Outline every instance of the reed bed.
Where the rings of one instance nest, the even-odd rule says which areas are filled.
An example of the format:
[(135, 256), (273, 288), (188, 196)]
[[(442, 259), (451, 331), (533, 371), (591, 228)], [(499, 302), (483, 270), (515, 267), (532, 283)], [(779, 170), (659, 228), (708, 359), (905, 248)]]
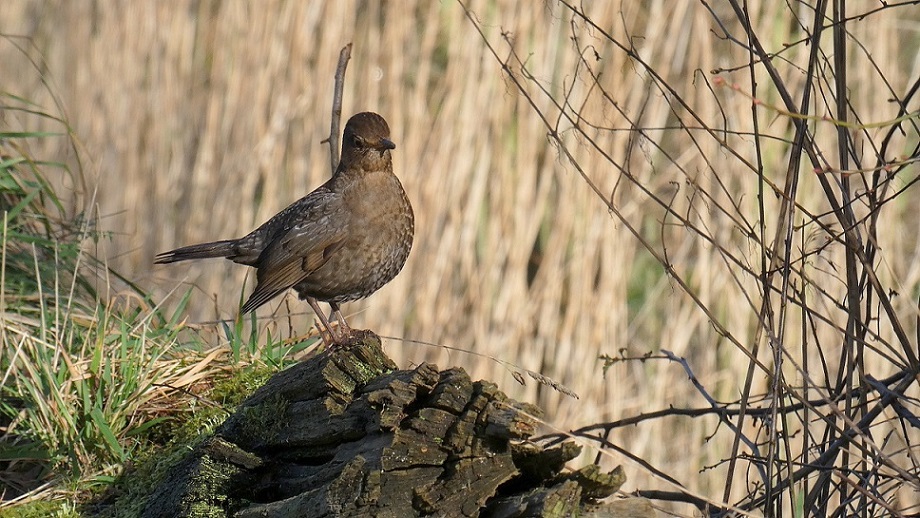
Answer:
[[(0, 32), (30, 37), (19, 42), (46, 73), (38, 77), (4, 46), (0, 48), (1, 88), (43, 102), (40, 80), (52, 83), (84, 149), (89, 178), (64, 185), (88, 214), (102, 214), (96, 224), (112, 235), (94, 250), (128, 278), (164, 295), (183, 283), (195, 288), (187, 307), (192, 322), (235, 319), (245, 281), (252, 285), (251, 271), (222, 261), (154, 268), (154, 253), (184, 244), (243, 234), (328, 178), (328, 134), (334, 70), (341, 46), (354, 42), (344, 93), (344, 115), (369, 109), (385, 115), (393, 130), (395, 167), (417, 211), (415, 245), (403, 274), (371, 298), (345, 307), (353, 324), (387, 336), (388, 353), (403, 367), (424, 361), (463, 366), (475, 377), (494, 380), (513, 397), (536, 402), (546, 410), (547, 431), (565, 430), (675, 407), (699, 408), (708, 404), (677, 362), (662, 357), (661, 349), (683, 358), (716, 401), (769, 393), (779, 374), (792, 386), (809, 386), (815, 377), (834, 379), (846, 348), (846, 252), (818, 174), (841, 180), (833, 170), (816, 173), (804, 161), (794, 209), (782, 209), (795, 121), (763, 74), (753, 86), (745, 64), (751, 58), (723, 35), (741, 29), (727, 5), (668, 1), (590, 2), (583, 8), (555, 2), (240, 2), (58, 2), (11, 2), (0, 14)], [(920, 14), (890, 7), (873, 13), (870, 22), (851, 21), (847, 100), (860, 119), (850, 129), (868, 158), (892, 124), (868, 125), (900, 117), (889, 92), (904, 93), (920, 73)], [(618, 429), (610, 439), (705, 498), (731, 502), (749, 492), (747, 475), (737, 473), (725, 489), (734, 437), (711, 415), (691, 419), (673, 417)], [(891, 303), (908, 336), (916, 337), (920, 265), (916, 163), (907, 165), (890, 189), (905, 189), (872, 221), (878, 280), (898, 293)], [(811, 47), (803, 44), (810, 6), (751, 0), (752, 30), (776, 56), (776, 65), (797, 100), (809, 89), (814, 95), (810, 125), (820, 149), (834, 151), (837, 134), (830, 88), (808, 86), (806, 70)], [(259, 333), (305, 334), (314, 316), (291, 295), (259, 313)], [(873, 325), (862, 365), (877, 378), (896, 372), (892, 318), (882, 312)], [(794, 267), (786, 280), (806, 302), (787, 307), (779, 280), (767, 282), (776, 289), (765, 299), (762, 273), (779, 269), (785, 256)], [(673, 487), (645, 468), (613, 453), (605, 463), (631, 465), (629, 488)], [(535, 381), (520, 385), (517, 372), (495, 358), (541, 374), (579, 394), (576, 400)], [(894, 137), (892, 158), (910, 153), (918, 139), (915, 121)], [(850, 15), (875, 10), (876, 2), (848, 2)], [(884, 430), (889, 443), (911, 444), (894, 425)], [(782, 316), (782, 326), (764, 326), (766, 306)], [(902, 502), (917, 502), (916, 486), (897, 493)], [(869, 225), (868, 210), (856, 209), (862, 231)], [(759, 425), (748, 418), (744, 430), (755, 435)], [(615, 43), (631, 43), (632, 56)], [(745, 385), (753, 356), (756, 368)]]

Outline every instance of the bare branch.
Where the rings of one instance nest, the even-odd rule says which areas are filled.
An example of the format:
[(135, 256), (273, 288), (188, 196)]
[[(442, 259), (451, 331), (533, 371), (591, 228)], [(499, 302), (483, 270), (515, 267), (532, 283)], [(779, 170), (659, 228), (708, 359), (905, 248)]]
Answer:
[(348, 62), (351, 55), (352, 43), (348, 43), (341, 50), (335, 76), (333, 104), (332, 106), (330, 135), (325, 141), (329, 143), (330, 149), (330, 158), (331, 172), (334, 173), (338, 165), (340, 149), (339, 140), (341, 121), (344, 80)]

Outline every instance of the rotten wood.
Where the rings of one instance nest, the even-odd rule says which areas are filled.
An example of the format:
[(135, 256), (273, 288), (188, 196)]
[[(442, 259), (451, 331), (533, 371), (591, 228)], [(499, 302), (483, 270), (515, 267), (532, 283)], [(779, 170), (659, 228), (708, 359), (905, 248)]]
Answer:
[(370, 516), (381, 517), (440, 516), (570, 516), (599, 511), (597, 501), (612, 494), (626, 480), (620, 469), (606, 474), (593, 467), (566, 473), (564, 464), (579, 454), (581, 448), (570, 443), (547, 449), (526, 440), (533, 434), (540, 409), (508, 398), (492, 383), (473, 380), (460, 368), (441, 371), (426, 362), (410, 370), (400, 370), (383, 352), (376, 334), (359, 331), (354, 343), (319, 355), (275, 375), (240, 406), (214, 434), (189, 452), (169, 473), (148, 499), (144, 517), (206, 516), (256, 517), (261, 516)]

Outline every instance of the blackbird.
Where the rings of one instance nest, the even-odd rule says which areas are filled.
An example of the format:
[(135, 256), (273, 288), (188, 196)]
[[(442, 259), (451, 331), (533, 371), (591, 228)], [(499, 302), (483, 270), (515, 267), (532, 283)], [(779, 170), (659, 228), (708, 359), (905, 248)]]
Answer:
[[(155, 263), (170, 263), (184, 260), (222, 257), (257, 269), (257, 286), (241, 309), (243, 313), (250, 312), (291, 288), (310, 304), (324, 327), (323, 340), (328, 343), (326, 332), (334, 344), (345, 339), (352, 333), (339, 308), (339, 304), (369, 296), (395, 277), (404, 266), (412, 245), (414, 233), (414, 214), (408, 198), (392, 167), (391, 150), (395, 149), (387, 122), (377, 113), (363, 112), (352, 116), (345, 125), (340, 162), (331, 179), (304, 197), (296, 201), (244, 237), (186, 246), (156, 255)], [(337, 336), (317, 301), (328, 302), (342, 333)]]

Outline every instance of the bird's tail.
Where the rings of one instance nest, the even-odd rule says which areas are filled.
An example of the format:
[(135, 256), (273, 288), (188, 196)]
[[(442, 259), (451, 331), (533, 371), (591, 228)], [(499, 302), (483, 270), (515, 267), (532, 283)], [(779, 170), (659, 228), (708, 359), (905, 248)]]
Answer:
[(155, 263), (160, 264), (194, 259), (211, 258), (221, 258), (230, 257), (236, 255), (235, 245), (237, 244), (237, 240), (224, 240), (220, 241), (191, 245), (158, 254), (155, 258)]

